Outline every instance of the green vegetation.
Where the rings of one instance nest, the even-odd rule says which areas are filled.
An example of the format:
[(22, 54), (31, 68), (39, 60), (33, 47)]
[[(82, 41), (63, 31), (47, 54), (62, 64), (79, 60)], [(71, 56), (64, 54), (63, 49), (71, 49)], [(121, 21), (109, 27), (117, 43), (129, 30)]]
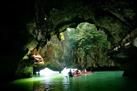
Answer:
[(108, 59), (107, 55), (107, 51), (110, 47), (110, 43), (107, 39), (107, 35), (102, 31), (97, 30), (96, 26), (93, 24), (89, 24), (91, 23), (83, 22), (85, 23), (81, 23), (75, 28), (77, 29), (68, 32), (69, 36), (69, 39), (70, 45), (73, 50), (74, 54), (73, 56), (75, 56), (74, 60), (75, 64), (79, 64), (77, 66), (81, 68), (94, 67), (102, 67), (107, 66), (105, 67), (114, 66), (114, 63)]

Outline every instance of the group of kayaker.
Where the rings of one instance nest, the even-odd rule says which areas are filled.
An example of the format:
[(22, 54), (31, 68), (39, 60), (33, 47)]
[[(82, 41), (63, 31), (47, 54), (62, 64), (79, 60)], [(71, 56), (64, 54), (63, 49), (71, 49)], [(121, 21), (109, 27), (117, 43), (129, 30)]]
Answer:
[(68, 75), (71, 77), (75, 77), (88, 74), (92, 72), (90, 71), (85, 70), (87, 69), (80, 71), (82, 70), (78, 70), (78, 69), (74, 71), (73, 72), (70, 68), (70, 72), (69, 70)]

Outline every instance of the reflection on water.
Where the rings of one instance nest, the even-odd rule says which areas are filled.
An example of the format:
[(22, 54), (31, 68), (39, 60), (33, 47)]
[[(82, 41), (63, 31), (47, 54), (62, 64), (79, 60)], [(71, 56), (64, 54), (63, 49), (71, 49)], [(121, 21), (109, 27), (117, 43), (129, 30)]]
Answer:
[[(20, 80), (14, 82), (15, 87), (21, 88), (17, 90), (20, 91), (53, 91), (136, 91), (137, 89), (137, 85), (135, 81), (130, 79), (131, 80), (122, 77), (122, 71), (111, 71), (109, 72), (96, 72), (92, 74), (83, 76), (75, 77), (71, 78), (67, 77), (65, 77), (61, 75), (60, 74), (53, 77), (34, 77), (28, 80), (28, 81), (24, 79), (22, 81)], [(34, 85), (27, 84), (30, 83)], [(33, 89), (30, 89), (31, 88)]]
[(61, 76), (57, 78), (46, 77), (48, 78), (44, 77), (46, 78), (42, 80), (43, 81), (33, 82), (33, 91), (70, 91), (70, 78), (68, 77)]
[(70, 80), (68, 76), (64, 77), (63, 81), (62, 85), (63, 83), (64, 91), (70, 91)]

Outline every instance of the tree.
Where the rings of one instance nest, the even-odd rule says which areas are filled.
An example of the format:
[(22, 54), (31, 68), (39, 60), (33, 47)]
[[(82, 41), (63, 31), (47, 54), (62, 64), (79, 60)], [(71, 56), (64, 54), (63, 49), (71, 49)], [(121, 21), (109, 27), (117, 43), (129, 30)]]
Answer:
[(107, 49), (109, 48), (110, 44), (108, 40), (107, 39), (107, 35), (102, 31), (97, 30), (96, 26), (93, 24), (89, 24), (91, 23), (83, 22), (85, 23), (80, 23), (76, 28), (75, 30), (68, 32), (69, 34), (69, 39), (70, 37), (69, 41), (72, 43), (70, 43), (75, 52), (76, 61), (75, 62), (80, 65), (79, 66), (83, 68), (84, 67), (91, 66), (96, 67), (104, 65), (108, 65), (109, 64), (105, 61), (108, 61), (106, 53), (107, 53)]

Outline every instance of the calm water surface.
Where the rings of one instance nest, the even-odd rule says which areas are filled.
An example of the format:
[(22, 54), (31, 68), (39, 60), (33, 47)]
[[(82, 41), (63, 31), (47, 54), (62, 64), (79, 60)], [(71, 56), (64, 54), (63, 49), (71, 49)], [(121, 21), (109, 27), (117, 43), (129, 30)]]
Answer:
[(95, 72), (88, 75), (85, 75), (77, 77), (69, 78), (70, 77), (65, 77), (60, 74), (48, 77), (35, 77), (31, 78), (23, 79), (16, 80), (12, 82), (11, 83), (9, 87), (11, 91), (45, 91), (137, 91), (137, 84), (135, 80), (124, 78), (122, 77), (123, 71), (103, 71), (101, 72)]

